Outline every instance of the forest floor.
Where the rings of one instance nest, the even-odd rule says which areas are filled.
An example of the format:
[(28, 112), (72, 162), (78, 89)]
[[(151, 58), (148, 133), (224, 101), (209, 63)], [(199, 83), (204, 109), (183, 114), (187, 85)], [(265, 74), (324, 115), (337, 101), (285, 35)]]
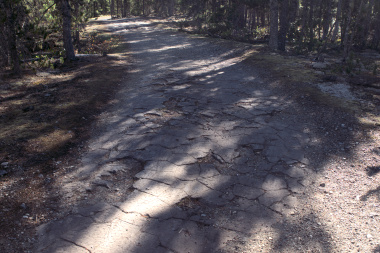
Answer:
[(125, 41), (106, 57), (80, 55), (78, 61), (54, 71), (48, 70), (26, 73), (22, 79), (2, 79), (0, 85), (0, 174), (0, 252), (293, 252), (380, 252), (380, 171), (379, 98), (377, 92), (378, 76), (371, 74), (371, 65), (380, 60), (377, 52), (361, 52), (351, 70), (361, 72), (353, 75), (342, 75), (337, 57), (327, 57), (322, 65), (314, 62), (310, 58), (271, 53), (263, 46), (186, 34), (178, 31), (172, 21), (136, 18), (116, 20), (102, 18), (91, 23), (88, 29), (106, 35), (114, 34), (125, 37)]

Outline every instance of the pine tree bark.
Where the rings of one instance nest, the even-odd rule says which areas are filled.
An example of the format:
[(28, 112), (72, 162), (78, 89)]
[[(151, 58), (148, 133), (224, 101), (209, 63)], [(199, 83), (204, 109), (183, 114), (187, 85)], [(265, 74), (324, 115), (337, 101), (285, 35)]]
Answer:
[(110, 5), (111, 19), (114, 17), (114, 7), (115, 3), (114, 5), (114, 0), (110, 0)]
[(362, 23), (360, 24), (362, 29), (361, 29), (359, 37), (363, 40), (361, 42), (361, 46), (363, 49), (366, 45), (369, 32), (369, 25), (371, 22), (371, 18), (373, 11), (374, 4), (374, 0), (369, 0), (365, 10), (366, 15), (365, 13), (362, 18)]
[(309, 1), (311, 0), (303, 0), (302, 3), (303, 8), (302, 10), (301, 25), (301, 29), (298, 41), (300, 45), (301, 43), (302, 45), (304, 38), (307, 28), (306, 22), (307, 20), (308, 15), (308, 11)]
[(66, 60), (70, 61), (75, 60), (75, 55), (74, 50), (71, 33), (71, 8), (68, 0), (55, 0), (57, 5), (59, 8), (61, 12), (62, 18), (62, 25), (63, 37), (64, 47), (66, 54)]
[(352, 7), (351, 7), (353, 0), (349, 0), (348, 5), (347, 22), (346, 21), (345, 33), (343, 43), (344, 48), (343, 57), (343, 61), (345, 61), (347, 59), (349, 52), (351, 49), (351, 40), (349, 35), (350, 35), (352, 16)]
[(308, 50), (311, 51), (314, 45), (314, 2), (315, 4), (314, 0), (310, 0), (309, 18), (308, 24), (309, 28), (309, 41)]
[(380, 26), (378, 25), (380, 22), (380, 5), (378, 5), (378, 8), (376, 17), (373, 22), (374, 30), (374, 34), (372, 40), (372, 48), (377, 49), (378, 49), (380, 41)]
[(286, 47), (286, 36), (288, 32), (289, 24), (289, 20), (288, 16), (289, 12), (289, 0), (281, 0), (281, 4), (280, 21), (280, 28), (278, 36), (278, 50), (283, 51), (285, 51)]
[(342, 0), (339, 0), (337, 8), (336, 20), (334, 26), (333, 34), (331, 40), (332, 44), (333, 43), (336, 41), (339, 29), (340, 24), (342, 23), (341, 20), (342, 4)]
[(270, 0), (270, 29), (269, 48), (272, 50), (276, 50), (278, 46), (278, 0)]
[(331, 22), (331, 6), (332, 2), (329, 0), (328, 0), (324, 2), (326, 2), (326, 10), (323, 16), (323, 30), (322, 41), (325, 41), (329, 32), (329, 30)]
[(122, 17), (127, 17), (127, 15), (129, 12), (129, 7), (128, 0), (124, 0), (123, 5), (123, 13)]
[(169, 0), (168, 7), (168, 14), (169, 16), (173, 16), (174, 14), (174, 7), (175, 3), (174, 0)]
[(6, 26), (8, 47), (10, 57), (13, 68), (13, 72), (16, 76), (21, 74), (21, 70), (17, 46), (16, 25), (16, 12), (14, 4), (12, 1), (3, 1), (1, 4), (2, 7), (4, 7), (6, 17), (5, 22)]

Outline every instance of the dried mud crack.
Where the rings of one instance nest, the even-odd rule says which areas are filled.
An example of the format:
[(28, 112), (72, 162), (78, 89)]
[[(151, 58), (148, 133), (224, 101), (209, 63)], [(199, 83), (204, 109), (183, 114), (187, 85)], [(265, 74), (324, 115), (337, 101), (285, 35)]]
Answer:
[[(38, 240), (34, 246), (34, 252), (79, 252), (78, 247), (91, 252), (353, 252), (376, 252), (380, 245), (379, 173), (377, 161), (379, 157), (377, 127), (363, 126), (356, 116), (341, 109), (327, 106), (310, 97), (305, 98), (305, 87), (299, 88), (266, 75), (257, 63), (249, 62), (244, 53), (251, 48), (245, 44), (187, 35), (157, 26), (145, 19), (123, 19), (123, 35), (127, 42), (132, 63), (111, 107), (100, 115), (96, 130), (88, 142), (88, 148), (82, 155), (80, 161), (62, 180), (57, 189), (62, 195), (62, 201), (69, 203), (74, 196), (80, 200), (74, 204), (66, 217), (45, 224), (38, 229)], [(105, 23), (111, 29), (119, 27), (115, 22)], [(213, 51), (219, 51), (221, 56), (210, 56)]]

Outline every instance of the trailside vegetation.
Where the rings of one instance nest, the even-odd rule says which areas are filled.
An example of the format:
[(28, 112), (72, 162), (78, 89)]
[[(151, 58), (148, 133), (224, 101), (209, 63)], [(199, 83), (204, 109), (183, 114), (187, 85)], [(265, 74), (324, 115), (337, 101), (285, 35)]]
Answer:
[(322, 53), (329, 49), (333, 49), (340, 52), (343, 61), (350, 61), (350, 53), (354, 50), (373, 49), (380, 50), (380, 1), (370, 0), (43, 0), (0, 0), (0, 68), (12, 68), (14, 74), (19, 75), (28, 64), (42, 55), (47, 57), (63, 58), (67, 61), (75, 60), (75, 52), (81, 52), (80, 34), (83, 30), (87, 19), (101, 15), (109, 15), (113, 18), (123, 18), (131, 15), (140, 16), (176, 17), (180, 30), (191, 26), (195, 32), (203, 33), (222, 38), (233, 39), (254, 43), (268, 43), (270, 50), (286, 51), (289, 47), (296, 53), (301, 54), (311, 52), (317, 52), (317, 61), (322, 59)]

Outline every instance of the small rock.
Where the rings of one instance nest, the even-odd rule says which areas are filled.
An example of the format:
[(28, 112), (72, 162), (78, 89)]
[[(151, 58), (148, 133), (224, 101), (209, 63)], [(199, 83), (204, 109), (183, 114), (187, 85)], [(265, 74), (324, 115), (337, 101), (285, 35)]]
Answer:
[(44, 179), (44, 175), (43, 174), (39, 174), (39, 176), (38, 177), (42, 179), (43, 177)]
[(312, 67), (316, 69), (325, 69), (327, 68), (327, 64), (320, 62), (314, 62), (313, 64), (312, 62)]
[(110, 182), (109, 182), (105, 180), (97, 180), (93, 182), (94, 185), (99, 186), (106, 187), (104, 188), (110, 189)]
[(327, 185), (325, 183), (321, 183), (320, 185), (321, 187), (325, 187)]
[(9, 164), (9, 162), (2, 162), (1, 165), (3, 167), (7, 167)]
[(3, 176), (7, 174), (8, 172), (4, 170), (0, 170), (0, 176)]
[(23, 203), (19, 206), (23, 209), (26, 209), (26, 205), (27, 204)]
[(369, 239), (373, 237), (372, 236), (371, 234), (367, 234), (367, 238)]
[(202, 217), (208, 216), (205, 214), (201, 214)]

